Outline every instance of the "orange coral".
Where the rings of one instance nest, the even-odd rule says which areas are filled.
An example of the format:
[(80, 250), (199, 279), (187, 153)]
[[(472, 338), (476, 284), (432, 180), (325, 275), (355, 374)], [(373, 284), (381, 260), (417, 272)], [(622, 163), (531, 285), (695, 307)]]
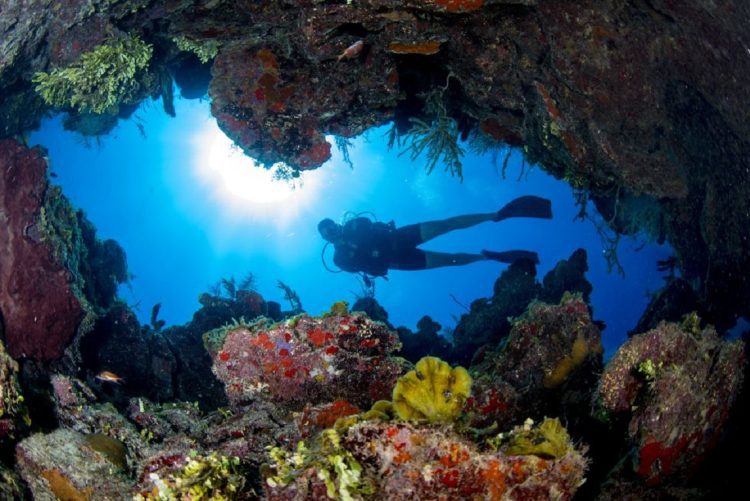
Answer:
[(321, 428), (329, 428), (333, 427), (337, 419), (348, 416), (355, 415), (360, 413), (360, 409), (356, 406), (343, 399), (337, 399), (319, 413), (315, 418), (315, 424)]
[(89, 487), (83, 490), (76, 488), (68, 478), (63, 473), (56, 469), (42, 470), (41, 474), (47, 482), (51, 491), (58, 499), (66, 501), (88, 501), (92, 499), (93, 489)]
[(481, 474), (488, 488), (489, 494), (489, 498), (491, 501), (500, 500), (505, 492), (505, 476), (501, 469), (501, 464), (499, 460), (495, 459), (489, 461), (487, 469), (483, 470)]

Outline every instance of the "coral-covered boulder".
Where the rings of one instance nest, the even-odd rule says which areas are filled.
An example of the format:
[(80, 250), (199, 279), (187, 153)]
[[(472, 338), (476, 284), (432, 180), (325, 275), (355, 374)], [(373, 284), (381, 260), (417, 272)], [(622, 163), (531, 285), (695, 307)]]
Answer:
[(247, 404), (257, 399), (270, 400), (290, 409), (301, 410), (307, 402), (313, 405), (343, 399), (361, 408), (368, 408), (376, 400), (389, 398), (396, 379), (402, 372), (402, 364), (387, 356), (399, 348), (398, 337), (381, 323), (373, 322), (362, 313), (313, 317), (302, 315), (274, 325), (263, 319), (253, 324), (237, 324), (205, 333), (204, 339), (214, 362), (213, 369), (217, 377), (224, 383), (227, 395), (233, 405)]
[(516, 320), (504, 346), (496, 352), (485, 353), (483, 362), (471, 368), (476, 375), (467, 409), (476, 425), (488, 425), (495, 421), (507, 424), (530, 416), (538, 419), (548, 415), (566, 415), (568, 419), (586, 413), (596, 374), (601, 368), (602, 345), (599, 330), (591, 319), (588, 306), (579, 295), (566, 294), (559, 304), (532, 303), (525, 314)]
[(586, 303), (592, 287), (584, 275), (588, 268), (586, 251), (578, 248), (568, 259), (559, 261), (553, 269), (545, 275), (541, 285), (536, 279), (536, 268), (533, 262), (526, 260), (519, 260), (509, 266), (494, 283), (492, 298), (480, 299), (472, 302), (470, 312), (462, 317), (454, 332), (454, 355), (458, 363), (468, 364), (474, 356), (481, 355), (481, 348), (492, 348), (510, 333), (512, 326), (510, 318), (520, 316), (534, 298), (549, 304), (559, 303), (565, 292), (579, 292)]
[(634, 336), (621, 347), (606, 366), (596, 393), (596, 401), (608, 415), (629, 416), (628, 433), (636, 452), (635, 471), (648, 485), (657, 485), (668, 479), (680, 478), (688, 475), (718, 440), (742, 385), (745, 360), (741, 341), (727, 342), (720, 339), (712, 327), (701, 330), (695, 323), (687, 322), (681, 326), (673, 323), (663, 323), (649, 332)]
[(84, 435), (68, 429), (59, 429), (49, 434), (35, 434), (19, 443), (16, 449), (17, 468), (21, 476), (28, 485), (35, 499), (62, 499), (75, 500), (96, 499), (131, 500), (132, 483), (126, 474), (123, 449), (97, 435)]

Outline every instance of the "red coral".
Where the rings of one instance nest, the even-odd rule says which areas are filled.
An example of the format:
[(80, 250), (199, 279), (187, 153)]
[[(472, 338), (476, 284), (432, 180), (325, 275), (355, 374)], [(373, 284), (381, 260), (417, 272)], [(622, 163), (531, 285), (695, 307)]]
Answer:
[(307, 334), (308, 339), (316, 346), (322, 346), (330, 339), (330, 335), (318, 329), (314, 329)]
[(649, 441), (642, 446), (639, 451), (639, 459), (638, 474), (646, 480), (648, 485), (652, 486), (657, 485), (667, 476), (672, 472), (673, 463), (681, 457), (690, 441), (690, 437), (680, 437), (674, 445), (670, 446), (654, 441)]
[(479, 9), (483, 6), (483, 0), (433, 0), (434, 4), (445, 9), (447, 12), (454, 13), (459, 13), (475, 11)]
[(331, 145), (327, 142), (324, 141), (313, 145), (308, 149), (299, 154), (297, 158), (297, 163), (301, 170), (319, 167), (321, 165), (331, 157)]
[[(81, 303), (71, 288), (71, 274), (54, 254), (50, 244), (51, 238), (42, 238), (38, 228), (39, 215), (47, 192), (46, 162), (41, 149), (29, 149), (14, 140), (1, 140), (0, 145), (0, 212), (3, 216), (3, 223), (0, 227), (0, 239), (3, 243), (0, 253), (0, 308), (2, 312), (5, 342), (9, 353), (15, 358), (27, 357), (42, 361), (49, 361), (58, 358), (76, 333), (83, 314)], [(56, 196), (50, 191), (47, 196)]]

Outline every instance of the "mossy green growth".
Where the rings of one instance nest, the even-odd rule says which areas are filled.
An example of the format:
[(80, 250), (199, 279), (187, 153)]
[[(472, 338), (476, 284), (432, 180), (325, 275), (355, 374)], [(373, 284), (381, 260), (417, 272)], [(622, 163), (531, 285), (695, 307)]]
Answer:
[(346, 316), (349, 312), (348, 307), (348, 303), (345, 301), (339, 301), (332, 304), (329, 311), (323, 315), (324, 317), (337, 316)]
[(572, 447), (570, 437), (565, 429), (557, 418), (547, 418), (539, 425), (534, 428), (530, 419), (526, 424), (510, 434), (508, 438), (508, 442), (502, 451), (508, 455), (535, 455), (543, 458), (552, 459), (559, 458), (565, 455)]
[(114, 38), (81, 55), (79, 59), (68, 67), (55, 69), (49, 73), (45, 72), (36, 73), (32, 80), (36, 90), (48, 105), (59, 107), (71, 107), (81, 112), (106, 113), (115, 114), (120, 103), (133, 103), (142, 89), (141, 79), (145, 76), (153, 51), (152, 46), (142, 41), (139, 37), (131, 35), (120, 38)]
[(393, 391), (393, 405), (396, 417), (407, 420), (427, 421), (431, 423), (445, 422), (453, 422), (458, 418), (470, 393), (472, 380), (468, 372), (462, 367), (453, 367), (436, 357), (424, 357), (416, 365), (415, 369), (400, 377)]
[(640, 363), (638, 367), (638, 373), (642, 375), (647, 382), (651, 382), (655, 380), (657, 372), (657, 365), (651, 359), (647, 359)]
[(211, 353), (218, 353), (223, 347), (226, 337), (231, 329), (226, 326), (223, 326), (204, 333), (202, 337), (205, 348)]
[(21, 420), (26, 426), (30, 426), (31, 422), (25, 400), (21, 392), (21, 388), (17, 378), (19, 367), (18, 363), (6, 352), (4, 344), (0, 340), (0, 374), (2, 381), (0, 385), (0, 418), (7, 419)]
[(173, 41), (181, 51), (190, 52), (196, 55), (203, 65), (215, 58), (218, 52), (220, 45), (218, 41), (214, 40), (196, 41), (189, 39), (184, 36), (177, 36), (172, 39)]
[(135, 499), (161, 500), (165, 499), (186, 500), (225, 501), (242, 498), (245, 493), (245, 477), (240, 471), (240, 458), (226, 456), (213, 452), (205, 457), (193, 452), (186, 465), (159, 484), (157, 488), (146, 496), (138, 495)]
[(691, 312), (691, 313), (684, 315), (681, 321), (680, 325), (683, 331), (687, 332), (697, 337), (702, 332), (701, 325), (701, 320), (696, 311)]
[(363, 469), (361, 465), (351, 453), (342, 446), (340, 434), (333, 429), (326, 429), (319, 435), (311, 449), (308, 449), (304, 442), (300, 441), (295, 452), (291, 453), (277, 447), (270, 448), (268, 453), (274, 463), (266, 471), (270, 470), (265, 476), (266, 483), (270, 488), (287, 486), (308, 470), (312, 469), (316, 472), (317, 478), (323, 481), (326, 486), (328, 498), (345, 501), (350, 501), (374, 494), (374, 486), (363, 475)]

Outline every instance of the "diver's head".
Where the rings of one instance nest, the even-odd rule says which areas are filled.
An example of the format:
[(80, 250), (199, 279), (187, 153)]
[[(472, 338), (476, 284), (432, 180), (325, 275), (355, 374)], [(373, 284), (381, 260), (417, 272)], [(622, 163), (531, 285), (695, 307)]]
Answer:
[(334, 243), (340, 239), (342, 231), (342, 227), (329, 218), (326, 218), (319, 222), (318, 226), (318, 230), (321, 235), (325, 240), (329, 242)]

